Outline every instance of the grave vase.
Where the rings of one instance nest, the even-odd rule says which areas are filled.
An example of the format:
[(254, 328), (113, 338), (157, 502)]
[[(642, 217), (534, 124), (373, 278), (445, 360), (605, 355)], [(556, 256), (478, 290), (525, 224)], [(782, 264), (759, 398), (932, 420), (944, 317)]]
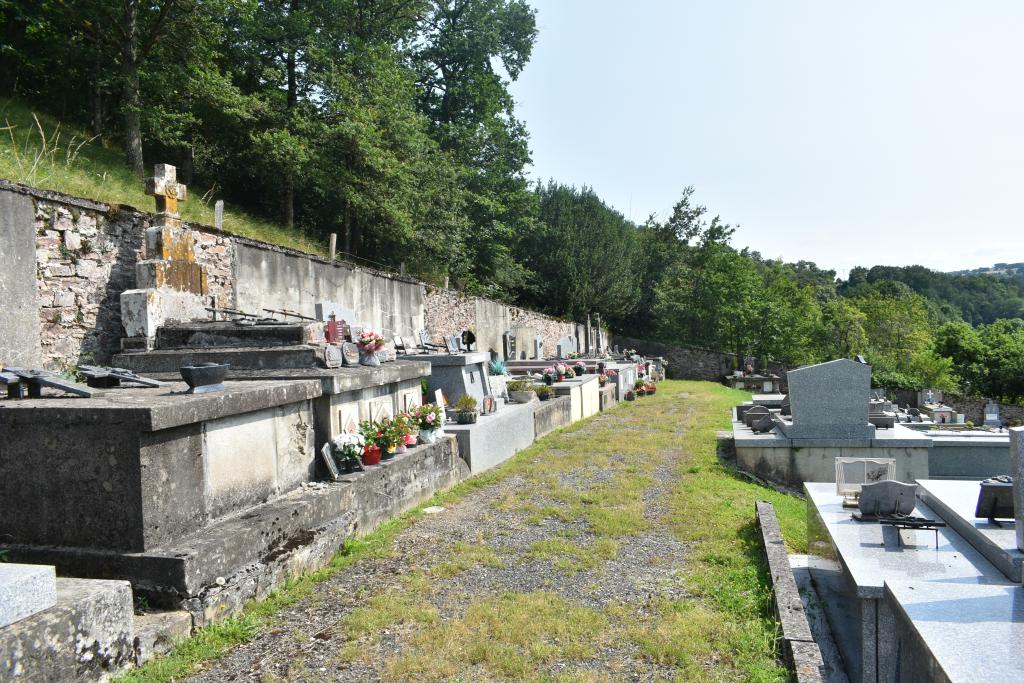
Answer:
[(361, 365), (375, 367), (381, 365), (381, 360), (375, 352), (365, 352), (360, 349), (360, 357), (359, 362)]
[(417, 442), (417, 436), (411, 433), (406, 436), (404, 442), (406, 446), (415, 446)]
[(381, 459), (381, 450), (379, 446), (374, 445), (372, 446), (365, 446), (362, 458), (364, 465), (376, 465), (380, 463)]
[(395, 447), (394, 453), (395, 455), (400, 454), (407, 452), (407, 445), (403, 442)]
[(424, 444), (433, 444), (437, 442), (441, 431), (440, 429), (430, 429), (432, 430), (419, 429), (419, 440)]
[(394, 458), (397, 452), (397, 445), (392, 444), (381, 450), (381, 461), (386, 461)]

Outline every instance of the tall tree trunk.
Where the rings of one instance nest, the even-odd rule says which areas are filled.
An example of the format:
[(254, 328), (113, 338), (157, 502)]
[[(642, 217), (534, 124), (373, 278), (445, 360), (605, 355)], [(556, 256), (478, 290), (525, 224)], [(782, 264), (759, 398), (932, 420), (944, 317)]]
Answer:
[(100, 66), (98, 62), (93, 65), (90, 89), (91, 126), (93, 135), (97, 137), (103, 135), (104, 129), (103, 94), (100, 87)]
[(141, 102), (138, 57), (139, 57), (137, 28), (138, 0), (127, 0), (124, 4), (124, 37), (122, 64), (125, 134), (127, 159), (134, 174), (140, 178), (144, 176), (145, 170), (142, 145), (141, 126)]
[(27, 25), (16, 3), (15, 6), (6, 7), (4, 12), (0, 16), (3, 21), (3, 44), (5, 49), (0, 52), (0, 94), (7, 95), (13, 95), (16, 88), (21, 58), (19, 50), (23, 49)]
[(343, 237), (344, 251), (347, 255), (352, 253), (352, 245), (351, 222), (350, 205), (348, 200), (346, 198), (344, 207), (343, 230)]
[[(288, 50), (286, 60), (287, 82), (286, 116), (288, 125), (291, 124), (292, 111), (297, 106), (297, 59), (295, 47), (291, 45)], [(295, 186), (293, 174), (289, 169), (284, 180), (284, 220), (286, 228), (290, 230), (294, 228), (294, 202)], [(289, 13), (294, 14), (298, 9), (300, 0), (292, 0)]]

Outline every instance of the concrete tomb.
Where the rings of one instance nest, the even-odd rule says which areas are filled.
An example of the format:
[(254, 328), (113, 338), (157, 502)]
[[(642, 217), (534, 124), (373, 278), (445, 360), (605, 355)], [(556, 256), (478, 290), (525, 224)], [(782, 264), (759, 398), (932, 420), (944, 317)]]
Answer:
[(428, 391), (442, 390), (449, 406), (453, 406), (462, 395), (469, 395), (481, 403), (485, 396), (492, 394), (488, 379), (487, 365), (491, 355), (487, 352), (472, 352), (463, 354), (425, 354), (411, 357), (410, 361), (422, 364), (429, 364)]

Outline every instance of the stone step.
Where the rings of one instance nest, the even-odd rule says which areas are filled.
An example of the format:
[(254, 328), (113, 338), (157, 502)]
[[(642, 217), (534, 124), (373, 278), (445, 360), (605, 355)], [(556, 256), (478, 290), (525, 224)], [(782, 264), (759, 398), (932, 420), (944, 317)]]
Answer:
[(460, 457), (455, 439), (448, 435), (432, 445), (419, 446), (364, 472), (343, 476), (341, 481), (305, 486), (273, 500), (219, 520), (169, 545), (138, 553), (75, 548), (16, 545), (6, 546), (13, 558), (53, 564), (63, 573), (128, 579), (153, 607), (189, 610), (197, 628), (240, 611), (246, 600), (265, 597), (273, 588), (297, 572), (317, 568), (327, 562), (353, 534), (362, 534), (469, 476), (469, 469)]
[(0, 629), (53, 606), (56, 599), (56, 578), (54, 566), (26, 564), (0, 563)]
[(107, 680), (110, 674), (135, 664), (134, 621), (132, 592), (128, 581), (95, 580), (58, 578), (56, 582), (56, 605), (0, 630), (0, 674), (5, 681), (46, 682), (58, 683)]
[(181, 366), (210, 362), (230, 364), (234, 370), (249, 370), (317, 367), (318, 363), (317, 349), (313, 346), (298, 345), (275, 347), (230, 347), (199, 349), (180, 349), (116, 354), (111, 362), (113, 366), (128, 369), (140, 374), (164, 372), (177, 372)]
[(140, 665), (158, 656), (166, 654), (179, 642), (190, 636), (192, 632), (192, 617), (190, 613), (184, 610), (147, 613), (135, 616), (135, 634), (137, 646), (137, 663)]
[(288, 323), (268, 325), (240, 325), (230, 322), (203, 322), (166, 325), (158, 328), (156, 338), (156, 349), (162, 350), (191, 348), (192, 349), (205, 349), (211, 347), (268, 347), (300, 345), (308, 342), (307, 325), (296, 323)]

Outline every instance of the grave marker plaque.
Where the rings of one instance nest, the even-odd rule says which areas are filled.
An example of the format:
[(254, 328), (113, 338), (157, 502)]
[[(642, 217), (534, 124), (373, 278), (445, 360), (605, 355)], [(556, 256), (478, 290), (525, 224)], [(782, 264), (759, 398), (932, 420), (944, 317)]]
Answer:
[(360, 355), (358, 346), (354, 343), (350, 342), (346, 342), (341, 345), (342, 360), (344, 364), (349, 366), (358, 365)]
[(460, 339), (456, 336), (446, 336), (444, 339), (446, 349), (449, 354), (456, 354), (460, 353)]

